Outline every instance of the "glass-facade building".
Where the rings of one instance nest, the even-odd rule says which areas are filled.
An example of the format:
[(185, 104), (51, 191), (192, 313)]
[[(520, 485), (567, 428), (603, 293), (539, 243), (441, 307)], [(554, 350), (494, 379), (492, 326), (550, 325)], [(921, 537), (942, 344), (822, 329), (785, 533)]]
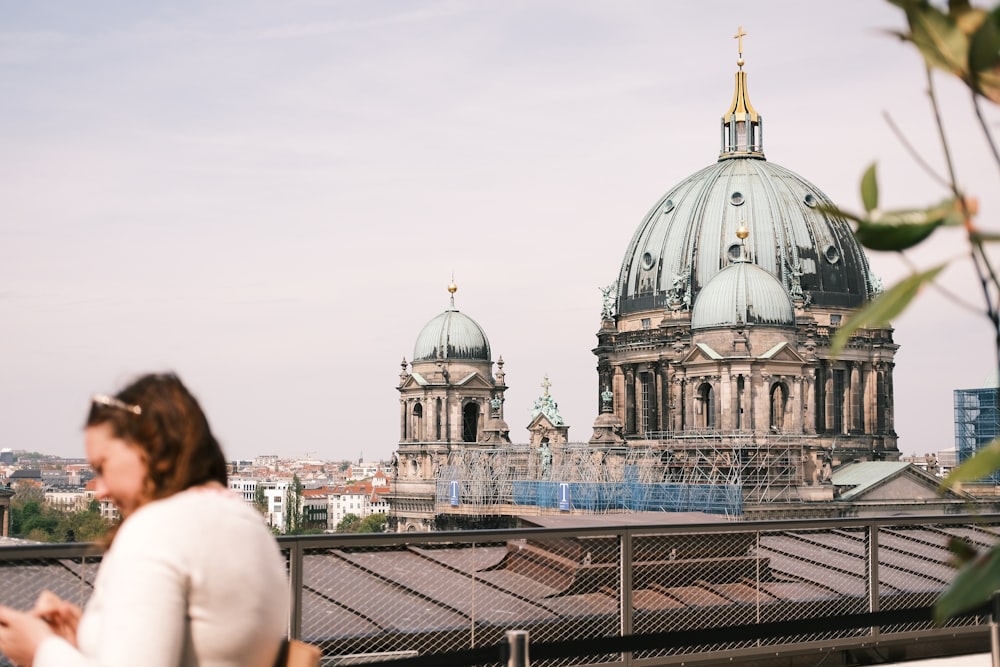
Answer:
[[(956, 445), (959, 464), (972, 457), (975, 452), (989, 444), (1000, 436), (1000, 410), (998, 410), (998, 389), (995, 387), (954, 391), (954, 414)], [(1000, 470), (983, 480), (1000, 484)]]

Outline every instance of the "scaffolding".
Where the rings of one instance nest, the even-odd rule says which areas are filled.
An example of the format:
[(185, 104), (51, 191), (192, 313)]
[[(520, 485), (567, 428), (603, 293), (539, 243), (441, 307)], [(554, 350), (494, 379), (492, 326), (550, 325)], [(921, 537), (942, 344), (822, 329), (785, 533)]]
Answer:
[(764, 438), (749, 432), (722, 433), (707, 431), (661, 440), (633, 441), (622, 447), (593, 446), (585, 443), (569, 443), (555, 446), (550, 454), (523, 444), (499, 448), (464, 448), (453, 450), (436, 475), (436, 505), (442, 512), (487, 515), (525, 512), (528, 508), (589, 513), (656, 511), (697, 511), (735, 516), (741, 515), (744, 503), (798, 502), (797, 487), (803, 484), (803, 462), (806, 458), (801, 440), (775, 433)]

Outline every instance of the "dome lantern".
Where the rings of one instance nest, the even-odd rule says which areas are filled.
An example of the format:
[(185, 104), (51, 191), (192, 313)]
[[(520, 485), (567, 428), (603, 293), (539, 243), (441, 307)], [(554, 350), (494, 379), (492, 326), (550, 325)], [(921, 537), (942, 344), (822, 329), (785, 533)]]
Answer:
[(762, 118), (751, 105), (747, 91), (746, 74), (742, 69), (744, 62), (742, 55), (743, 47), (742, 38), (747, 35), (740, 25), (734, 38), (738, 40), (739, 55), (737, 63), (739, 69), (735, 76), (735, 87), (733, 101), (722, 118), (722, 147), (719, 160), (735, 157), (753, 157), (764, 158), (762, 143)]

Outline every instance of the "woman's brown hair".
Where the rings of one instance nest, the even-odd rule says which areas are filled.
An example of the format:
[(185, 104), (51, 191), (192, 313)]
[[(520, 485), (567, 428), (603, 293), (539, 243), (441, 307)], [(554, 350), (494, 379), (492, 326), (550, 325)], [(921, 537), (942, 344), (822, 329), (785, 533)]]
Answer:
[(147, 464), (147, 477), (142, 502), (165, 498), (191, 487), (213, 481), (226, 485), (226, 462), (221, 448), (211, 431), (206, 417), (197, 401), (174, 373), (142, 375), (112, 397), (98, 396), (92, 401), (86, 427), (109, 424), (115, 436), (138, 448), (144, 453)]

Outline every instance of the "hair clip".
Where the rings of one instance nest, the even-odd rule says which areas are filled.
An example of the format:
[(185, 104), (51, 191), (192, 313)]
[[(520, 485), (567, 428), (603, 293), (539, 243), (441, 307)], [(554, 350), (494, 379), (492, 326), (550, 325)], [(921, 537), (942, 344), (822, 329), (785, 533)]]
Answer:
[(96, 394), (91, 397), (92, 402), (101, 405), (127, 411), (140, 416), (142, 412), (141, 406), (127, 403), (115, 397), (103, 394)]

